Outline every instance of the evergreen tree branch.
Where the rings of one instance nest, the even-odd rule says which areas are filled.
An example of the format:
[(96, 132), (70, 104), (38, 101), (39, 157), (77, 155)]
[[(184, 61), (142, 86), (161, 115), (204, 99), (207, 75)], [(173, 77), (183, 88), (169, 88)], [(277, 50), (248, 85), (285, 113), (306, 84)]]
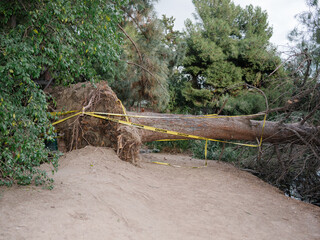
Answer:
[(141, 30), (141, 27), (133, 16), (128, 12), (127, 12), (125, 8), (122, 8), (123, 11), (126, 12), (126, 13), (132, 20), (138, 28), (142, 34), (143, 34), (146, 39), (148, 39), (147, 35), (145, 34), (145, 30), (144, 32), (142, 28)]
[(133, 62), (126, 61), (127, 64), (133, 65), (138, 67), (142, 69), (148, 73), (153, 77), (155, 78), (155, 79), (165, 92), (166, 91), (167, 91), (165, 88), (155, 75), (146, 68), (141, 65), (137, 64)]
[(118, 26), (120, 29), (126, 36), (131, 42), (134, 46), (139, 56), (140, 62), (141, 64), (143, 61), (142, 56), (139, 49), (138, 48), (136, 44), (133, 40), (128, 34), (120, 25), (119, 23)]

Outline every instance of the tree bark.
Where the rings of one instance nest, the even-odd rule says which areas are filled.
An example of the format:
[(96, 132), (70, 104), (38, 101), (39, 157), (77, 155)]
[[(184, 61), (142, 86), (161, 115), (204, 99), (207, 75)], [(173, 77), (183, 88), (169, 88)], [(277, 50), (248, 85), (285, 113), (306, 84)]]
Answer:
[[(189, 134), (213, 139), (230, 140), (259, 141), (263, 130), (263, 141), (273, 143), (283, 143), (295, 141), (295, 142), (300, 143), (301, 142), (292, 130), (294, 130), (306, 137), (313, 135), (319, 139), (319, 132), (316, 127), (305, 125), (301, 126), (299, 123), (285, 124), (281, 124), (277, 122), (266, 121), (264, 129), (263, 129), (263, 121), (257, 121), (253, 120), (248, 117), (225, 117), (219, 116), (219, 118), (184, 118), (187, 117), (199, 117), (201, 116), (169, 114), (147, 113), (142, 114), (152, 117), (168, 117), (167, 119), (151, 118), (131, 118), (131, 122), (154, 127), (161, 129), (165, 129), (187, 134)], [(163, 139), (189, 139), (184, 137), (146, 130), (140, 130), (140, 133), (142, 142), (148, 142)], [(137, 113), (129, 112), (128, 115), (137, 115)], [(320, 145), (318, 140), (314, 139), (318, 146)]]

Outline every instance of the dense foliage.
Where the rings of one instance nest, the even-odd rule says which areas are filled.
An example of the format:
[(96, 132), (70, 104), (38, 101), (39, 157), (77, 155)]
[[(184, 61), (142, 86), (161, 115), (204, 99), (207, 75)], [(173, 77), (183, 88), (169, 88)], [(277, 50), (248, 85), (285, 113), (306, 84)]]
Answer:
[[(268, 26), (267, 17), (267, 13), (263, 11), (258, 7), (248, 6), (244, 9), (236, 5), (230, 0), (193, 0), (197, 13), (197, 23), (193, 24), (190, 20), (186, 23), (187, 31), (187, 41), (188, 47), (186, 57), (184, 61), (185, 73), (189, 75), (189, 80), (186, 84), (183, 93), (188, 103), (193, 107), (201, 107), (214, 108), (217, 100), (215, 94), (223, 91), (227, 88), (241, 85), (242, 83), (246, 83), (260, 87), (267, 86), (265, 79), (280, 63), (280, 58), (276, 54), (269, 41), (272, 34), (272, 28)], [(231, 93), (234, 89), (229, 90)]]
[(152, 106), (158, 109), (166, 108), (169, 98), (167, 83), (168, 69), (168, 63), (165, 56), (166, 50), (162, 40), (164, 39), (164, 27), (160, 19), (157, 18), (153, 8), (153, 4), (154, 0), (141, 0), (137, 1), (130, 1), (128, 5), (123, 8), (125, 18), (120, 27), (127, 37), (123, 47), (123, 52), (121, 58), (123, 62), (119, 63), (117, 70), (119, 74), (116, 80), (112, 83), (112, 87), (118, 95), (124, 102), (128, 106), (141, 106), (141, 102), (147, 103)]
[(0, 159), (0, 185), (13, 183), (28, 184), (34, 180), (37, 184), (52, 180), (47, 177), (45, 172), (39, 170), (40, 163), (51, 162), (56, 169), (58, 155), (49, 152), (45, 145), (45, 141), (51, 141), (56, 136), (49, 120), (47, 98), (40, 86), (47, 86), (53, 81), (58, 84), (68, 84), (81, 81), (96, 81), (104, 74), (112, 74), (114, 62), (119, 56), (121, 39), (116, 27), (122, 16), (120, 8), (124, 1), (109, 1), (105, 2), (96, 0), (80, 1), (59, 0), (51, 1), (42, 0), (24, 1), (0, 1), (0, 8)]

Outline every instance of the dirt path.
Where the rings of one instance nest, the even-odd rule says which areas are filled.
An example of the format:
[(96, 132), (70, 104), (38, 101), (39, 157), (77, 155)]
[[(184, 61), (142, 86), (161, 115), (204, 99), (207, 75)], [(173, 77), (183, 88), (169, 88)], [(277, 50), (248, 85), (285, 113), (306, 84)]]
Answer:
[(243, 239), (320, 240), (320, 208), (285, 197), (275, 189), (250, 174), (236, 170), (230, 165), (210, 161), (209, 167), (196, 169), (184, 167), (179, 168), (152, 164), (151, 161), (165, 161), (173, 164), (193, 166), (202, 165), (204, 161), (192, 160), (186, 156), (177, 155), (145, 154), (141, 169), (118, 159), (113, 150), (101, 148), (86, 147), (85, 149), (74, 151), (61, 158), (60, 169), (55, 175), (55, 188), (51, 191), (32, 186), (28, 187), (0, 188), (0, 239), (6, 240), (31, 239), (84, 239), (88, 240), (115, 239), (171, 239), (204, 239), (239, 240)]

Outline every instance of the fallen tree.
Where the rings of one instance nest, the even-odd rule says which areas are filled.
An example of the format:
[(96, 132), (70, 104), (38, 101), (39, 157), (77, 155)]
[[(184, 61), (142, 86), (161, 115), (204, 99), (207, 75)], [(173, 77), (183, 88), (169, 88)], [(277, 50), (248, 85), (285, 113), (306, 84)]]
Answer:
[[(259, 143), (263, 131), (263, 146), (259, 147), (256, 155), (248, 155), (245, 160), (240, 159), (242, 154), (239, 153), (239, 159), (237, 165), (251, 171), (266, 181), (278, 187), (288, 194), (316, 204), (320, 204), (319, 188), (320, 146), (320, 127), (308, 125), (306, 121), (312, 112), (299, 122), (289, 123), (266, 121), (263, 128), (264, 121), (253, 120), (254, 117), (263, 116), (263, 114), (252, 116), (210, 118), (202, 116), (150, 113), (142, 113), (148, 117), (142, 118), (119, 116), (109, 116), (113, 121), (92, 117), (84, 114), (90, 112), (99, 112), (123, 114), (125, 110), (116, 95), (105, 81), (96, 85), (79, 83), (65, 88), (60, 87), (47, 90), (55, 100), (55, 104), (51, 104), (51, 111), (80, 111), (78, 115), (55, 125), (58, 132), (58, 146), (61, 151), (68, 151), (89, 145), (96, 146), (110, 147), (114, 148), (121, 159), (137, 165), (139, 158), (139, 151), (142, 143), (162, 139), (189, 139), (183, 134), (189, 134), (208, 138), (232, 141), (249, 141), (256, 145)], [(170, 135), (163, 133), (163, 129), (183, 133), (176, 135)], [(119, 119), (125, 123), (127, 120), (139, 128), (118, 123)], [(141, 129), (143, 125), (155, 127), (156, 131)], [(141, 115), (129, 111), (128, 115)], [(60, 120), (69, 115), (61, 115)]]
[[(232, 117), (216, 116), (213, 117), (169, 114), (149, 113), (144, 113), (146, 117), (142, 118), (130, 117), (128, 121), (141, 125), (151, 126), (156, 128), (161, 131), (151, 131), (123, 125), (122, 124), (93, 117), (82, 114), (58, 124), (57, 127), (59, 134), (59, 145), (61, 150), (66, 151), (83, 147), (87, 145), (113, 147), (122, 159), (128, 161), (135, 163), (138, 158), (138, 153), (141, 143), (164, 139), (190, 139), (185, 134), (189, 134), (211, 139), (238, 140), (259, 142), (262, 134), (263, 142), (267, 142), (279, 144), (290, 142), (320, 146), (319, 135), (319, 128), (305, 124), (295, 123), (288, 124), (266, 121), (264, 127), (264, 121), (258, 121), (251, 119), (262, 114), (247, 116)], [(95, 86), (89, 83), (85, 84), (80, 83), (66, 88), (61, 87), (52, 89), (49, 91), (55, 99), (56, 105), (53, 111), (66, 111), (77, 110), (87, 112), (98, 112), (123, 114), (125, 110), (122, 106), (118, 98), (106, 82), (101, 82)], [(184, 134), (174, 135), (163, 133), (161, 129), (165, 129), (178, 132)], [(125, 121), (127, 120), (124, 116), (108, 116), (113, 118)], [(129, 112), (128, 115), (138, 115), (137, 113)]]
[[(256, 121), (251, 119), (262, 115), (261, 113), (254, 116), (237, 116), (233, 117), (227, 116), (214, 116), (210, 117), (206, 116), (197, 116), (172, 114), (144, 113), (143, 116), (148, 116), (151, 118), (131, 118), (132, 122), (144, 125), (151, 126), (162, 129), (168, 129), (178, 132), (200, 136), (213, 139), (235, 140), (252, 141), (256, 142), (260, 141), (261, 135), (263, 136), (263, 141), (271, 143), (284, 143), (299, 139), (296, 133), (300, 133), (304, 137), (308, 135), (312, 135), (319, 136), (319, 131), (315, 126), (302, 125), (298, 123), (284, 124), (277, 122), (266, 121), (264, 127), (264, 121)], [(140, 133), (142, 142), (149, 142), (165, 138), (166, 139), (183, 139), (182, 135), (172, 135), (145, 130)], [(320, 145), (319, 139), (315, 138), (314, 141), (317, 145)], [(129, 111), (128, 115), (137, 115), (137, 114)]]

